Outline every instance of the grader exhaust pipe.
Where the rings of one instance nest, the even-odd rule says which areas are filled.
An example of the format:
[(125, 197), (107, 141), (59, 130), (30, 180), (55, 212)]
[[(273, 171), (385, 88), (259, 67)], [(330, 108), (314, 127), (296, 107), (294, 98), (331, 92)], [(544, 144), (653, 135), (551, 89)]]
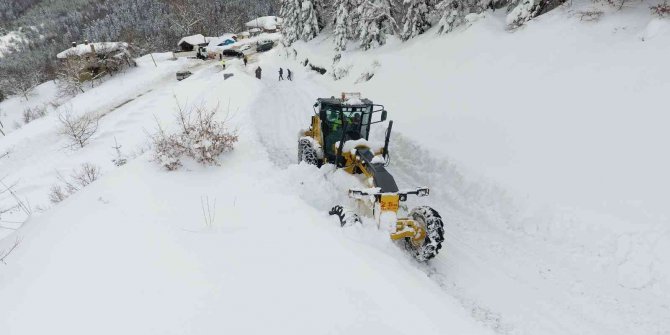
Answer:
[(386, 132), (385, 141), (383, 152), (384, 158), (386, 161), (388, 158), (388, 149), (393, 122), (391, 119), (389, 122), (389, 125)]

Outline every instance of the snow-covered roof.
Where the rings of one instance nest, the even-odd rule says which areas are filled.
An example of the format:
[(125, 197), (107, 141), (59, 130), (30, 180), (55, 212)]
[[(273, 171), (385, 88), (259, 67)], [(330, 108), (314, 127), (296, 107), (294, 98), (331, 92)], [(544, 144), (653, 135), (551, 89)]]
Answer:
[[(360, 146), (364, 146), (370, 148), (371, 150), (376, 152), (384, 148), (384, 143), (376, 141), (369, 141), (363, 138), (356, 140), (348, 140), (344, 142), (343, 148), (343, 152), (349, 152), (354, 153), (354, 149)], [(335, 144), (336, 147), (339, 147), (340, 142), (338, 140)]]
[(364, 105), (364, 102), (359, 98), (361, 97), (352, 97), (354, 98), (350, 98), (343, 102), (344, 105)]
[(275, 16), (266, 16), (262, 17), (259, 17), (246, 23), (245, 25), (250, 28), (258, 28), (268, 30), (273, 30), (277, 28), (277, 25), (280, 25), (283, 21), (283, 19)]
[(185, 42), (191, 45), (197, 45), (209, 42), (209, 38), (207, 38), (201, 34), (194, 34), (196, 35), (187, 36), (182, 38), (177, 44), (177, 46), (179, 46), (184, 42)]
[(107, 53), (115, 51), (122, 51), (128, 49), (128, 43), (124, 42), (94, 42), (96, 43), (79, 44), (61, 52), (57, 54), (57, 58), (62, 59), (66, 58), (70, 56), (81, 56), (89, 53), (92, 51), (91, 46), (93, 46), (97, 54), (103, 53)]

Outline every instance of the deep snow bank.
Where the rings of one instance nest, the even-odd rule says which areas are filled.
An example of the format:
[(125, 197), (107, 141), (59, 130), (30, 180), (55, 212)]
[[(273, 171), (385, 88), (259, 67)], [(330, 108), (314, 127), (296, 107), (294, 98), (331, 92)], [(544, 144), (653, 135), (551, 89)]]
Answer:
[(298, 43), (285, 52), (285, 60), (296, 64), (306, 59), (343, 78), (335, 82), (330, 75), (314, 79), (335, 93), (342, 91), (359, 91), (377, 103), (385, 104), (395, 122), (396, 139), (392, 144), (392, 172), (408, 184), (430, 184), (435, 205), (455, 224), (448, 229), (447, 250), (453, 256), (437, 259), (427, 271), (451, 293), (499, 332), (541, 334), (590, 333), (661, 334), (669, 328), (666, 302), (670, 295), (670, 227), (670, 212), (665, 204), (670, 197), (670, 157), (661, 153), (670, 139), (664, 94), (670, 89), (670, 72), (665, 55), (670, 54), (670, 35), (660, 33), (667, 22), (651, 17), (646, 3), (617, 12), (608, 8), (599, 22), (580, 22), (577, 12), (596, 5), (578, 1), (573, 7), (558, 9), (511, 33), (504, 30), (504, 14), (491, 12), (467, 29), (442, 37), (426, 34), (405, 44), (392, 41), (388, 46), (367, 52), (351, 51), (344, 54), (333, 70), (333, 46), (327, 35), (309, 43)]

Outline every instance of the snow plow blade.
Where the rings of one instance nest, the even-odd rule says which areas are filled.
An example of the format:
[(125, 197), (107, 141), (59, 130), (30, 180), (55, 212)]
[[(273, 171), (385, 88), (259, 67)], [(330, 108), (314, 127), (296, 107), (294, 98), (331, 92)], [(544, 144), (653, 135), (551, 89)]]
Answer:
[(360, 223), (361, 221), (359, 216), (351, 211), (347, 211), (343, 206), (336, 205), (329, 211), (329, 215), (335, 215), (339, 217), (340, 223), (342, 227), (356, 223)]

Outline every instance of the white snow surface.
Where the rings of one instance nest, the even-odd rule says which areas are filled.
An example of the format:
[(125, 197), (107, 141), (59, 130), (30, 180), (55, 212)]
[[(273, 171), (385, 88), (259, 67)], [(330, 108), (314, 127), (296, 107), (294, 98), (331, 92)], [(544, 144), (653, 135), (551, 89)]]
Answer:
[[(157, 57), (158, 68), (145, 56), (135, 68), (67, 101), (76, 113), (102, 113), (99, 130), (86, 148), (72, 150), (58, 133), (57, 114), (63, 107), (1, 139), (0, 146), (13, 154), (0, 160), (0, 169), (16, 183), (15, 191), (42, 209), (0, 242), (0, 250), (8, 250), (17, 239), (21, 242), (0, 267), (0, 328), (3, 334), (67, 333), (72, 334), (197, 334), (236, 333), (313, 334), (326, 332), (341, 334), (402, 333), (442, 334), (445, 325), (461, 334), (491, 334), (454, 299), (443, 294), (441, 288), (416, 267), (415, 261), (372, 225), (342, 230), (337, 220), (302, 197), (303, 191), (327, 190), (335, 185), (323, 177), (358, 183), (356, 178), (337, 171), (293, 164), (288, 168), (276, 164), (265, 141), (274, 138), (277, 144), (296, 146), (295, 130), (308, 120), (315, 95), (308, 80), (292, 88), (267, 75), (261, 82), (253, 77), (253, 69), (231, 64), (225, 71), (235, 75), (225, 81), (218, 63)], [(157, 164), (147, 149), (148, 135), (156, 131), (156, 119), (168, 130), (174, 128), (175, 99), (182, 103), (224, 108), (220, 115), (241, 138), (234, 152), (221, 156), (221, 167), (203, 167), (187, 161), (182, 171), (167, 172)], [(103, 177), (54, 207), (45, 198), (58, 170), (66, 175), (83, 161), (101, 166)], [(131, 161), (119, 168), (113, 165), (115, 137)], [(266, 68), (275, 67), (276, 50), (263, 54), (267, 60), (251, 59)], [(175, 71), (188, 68), (195, 74), (179, 83), (174, 78)], [(206, 225), (202, 211), (213, 212), (214, 221)], [(261, 127), (258, 118), (274, 123), (272, 128)], [(289, 143), (284, 142), (283, 130), (295, 135)], [(347, 195), (341, 189), (333, 196)]]
[[(670, 72), (665, 55), (670, 54), (670, 35), (662, 33), (666, 22), (650, 15), (647, 2), (620, 10), (607, 9), (599, 22), (581, 22), (575, 13), (592, 7), (591, 2), (577, 2), (537, 18), (514, 32), (507, 31), (503, 10), (489, 13), (466, 29), (439, 38), (433, 30), (404, 44), (392, 39), (382, 48), (364, 52), (351, 45), (336, 67), (348, 74), (339, 81), (319, 77), (330, 88), (329, 95), (353, 91), (385, 106), (394, 122), (390, 151), (392, 161), (388, 169), (404, 187), (428, 185), (432, 193), (425, 201), (439, 211), (448, 223), (446, 249), (425, 271), (450, 294), (459, 298), (482, 321), (501, 334), (667, 334), (670, 324), (670, 232), (670, 175), (670, 156), (662, 154), (670, 140), (664, 92), (670, 91)], [(296, 61), (307, 60), (332, 72), (333, 46), (331, 36), (321, 36), (309, 43), (295, 43)], [(359, 79), (373, 69), (374, 77), (367, 82)], [(383, 127), (376, 126), (377, 138), (383, 138)]]
[(344, 104), (349, 105), (362, 105), (363, 103), (361, 99), (359, 98), (351, 98), (344, 101)]
[(38, 85), (28, 95), (28, 101), (21, 95), (10, 96), (4, 101), (0, 103), (0, 121), (4, 126), (2, 129), (5, 134), (12, 132), (25, 125), (24, 112), (28, 109), (43, 109), (47, 114), (54, 110), (54, 106), (62, 103), (58, 96), (56, 84), (52, 81)]
[(128, 44), (125, 42), (93, 42), (86, 44), (78, 44), (78, 45), (67, 49), (61, 52), (56, 55), (57, 58), (62, 59), (66, 58), (69, 56), (81, 56), (92, 52), (92, 47), (95, 48), (96, 52), (100, 52), (104, 50), (106, 52), (120, 51), (128, 49)]
[[(364, 146), (370, 148), (374, 152), (378, 151), (384, 147), (384, 143), (377, 141), (369, 141), (363, 138), (356, 140), (349, 140), (344, 142), (343, 148), (343, 152), (351, 152), (353, 153), (356, 148), (360, 146)], [(335, 142), (335, 146), (339, 148), (340, 141)]]
[(283, 19), (276, 16), (262, 16), (264, 17), (259, 17), (246, 23), (245, 22), (245, 26), (249, 28), (256, 28), (261, 29), (272, 30), (276, 29), (278, 25), (282, 23)]
[[(138, 59), (139, 66), (53, 108), (47, 115), (0, 138), (0, 175), (35, 211), (24, 225), (20, 213), (0, 214), (0, 254), (18, 240), (18, 246), (0, 265), (0, 328), (2, 334), (211, 334), (215, 333), (338, 334), (552, 334), (667, 335), (670, 328), (670, 209), (666, 206), (670, 195), (670, 157), (664, 154), (669, 138), (666, 94), (670, 89), (666, 55), (670, 54), (670, 35), (664, 33), (665, 22), (649, 16), (648, 3), (607, 11), (599, 22), (580, 22), (575, 13), (593, 5), (579, 1), (533, 20), (514, 32), (507, 32), (504, 11), (489, 12), (467, 28), (438, 38), (432, 31), (403, 44), (391, 38), (388, 45), (365, 53), (349, 47), (337, 66), (349, 73), (337, 82), (332, 79), (333, 44), (327, 33), (310, 42), (251, 56), (248, 69), (233, 61), (224, 72), (236, 74), (226, 81), (217, 63), (157, 56), (158, 68), (146, 57)], [(428, 185), (431, 197), (408, 199), (408, 206), (431, 205), (444, 217), (446, 237), (443, 252), (427, 264), (418, 264), (365, 216), (363, 225), (343, 228), (327, 212), (334, 204), (354, 205), (346, 190), (363, 186), (360, 176), (351, 176), (328, 165), (320, 168), (295, 163), (298, 130), (308, 125), (315, 99), (355, 91), (386, 107), (394, 123), (388, 168), (402, 189)], [(166, 172), (152, 158), (148, 135), (156, 131), (156, 119), (167, 129), (174, 129), (175, 98), (183, 104), (221, 106), (229, 126), (237, 130), (241, 140), (234, 151), (221, 157), (221, 166), (204, 167), (188, 161), (179, 172)], [(75, 113), (103, 114), (98, 132), (86, 148), (72, 151), (58, 132), (57, 114), (69, 105)], [(85, 161), (101, 166), (102, 178), (61, 203), (52, 207), (46, 197), (51, 185)], [(115, 137), (130, 163), (118, 168), (112, 162)], [(0, 105), (8, 116), (17, 113), (22, 101), (14, 96)], [(45, 84), (25, 104), (49, 102), (49, 86)], [(305, 59), (330, 71), (324, 77), (299, 65)], [(295, 81), (276, 81), (278, 67), (291, 68)], [(383, 141), (385, 123), (374, 125), (371, 141)], [(177, 83), (174, 72), (189, 69), (194, 75)], [(211, 225), (203, 219), (203, 206), (215, 214)], [(0, 208), (7, 208), (13, 199), (0, 193)], [(263, 67), (263, 81), (253, 78), (255, 66)], [(358, 79), (373, 72), (369, 82)]]

